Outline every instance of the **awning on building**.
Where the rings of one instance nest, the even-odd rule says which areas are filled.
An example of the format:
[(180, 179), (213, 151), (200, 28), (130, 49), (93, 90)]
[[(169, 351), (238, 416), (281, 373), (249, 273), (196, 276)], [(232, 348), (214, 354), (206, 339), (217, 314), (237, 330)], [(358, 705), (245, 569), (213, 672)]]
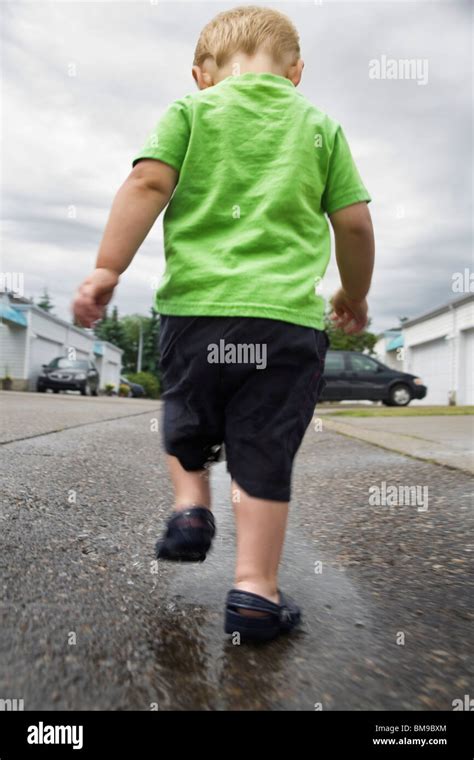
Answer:
[(7, 305), (3, 303), (0, 303), (0, 319), (6, 321), (14, 323), (19, 325), (23, 327), (27, 327), (27, 320), (25, 316), (22, 312), (17, 310), (13, 307)]
[(387, 346), (386, 350), (388, 351), (392, 351), (404, 346), (403, 335), (399, 335), (391, 341), (390, 342)]

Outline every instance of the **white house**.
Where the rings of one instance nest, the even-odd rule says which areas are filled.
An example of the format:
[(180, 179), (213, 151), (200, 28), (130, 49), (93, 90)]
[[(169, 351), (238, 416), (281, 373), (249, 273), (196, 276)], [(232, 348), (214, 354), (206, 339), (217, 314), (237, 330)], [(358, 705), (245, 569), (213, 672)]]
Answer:
[(122, 373), (122, 357), (123, 351), (107, 341), (95, 341), (93, 350), (94, 356), (94, 360), (100, 375), (100, 387), (104, 389), (106, 385), (110, 384), (114, 385), (117, 391), (120, 383), (120, 377)]
[(402, 327), (403, 343), (403, 371), (418, 375), (428, 387), (428, 395), (419, 403), (428, 404), (445, 404), (470, 405), (474, 404), (474, 294), (469, 293), (443, 306), (404, 322)]
[(404, 355), (403, 348), (403, 338), (401, 329), (389, 329), (380, 335), (374, 347), (374, 352), (377, 358), (388, 367), (396, 370), (403, 371), (403, 359)]
[(0, 296), (0, 378), (9, 375), (13, 381), (13, 390), (35, 390), (37, 378), (42, 366), (58, 356), (70, 355), (71, 349), (75, 351), (75, 357), (93, 360), (100, 374), (100, 387), (104, 388), (109, 382), (119, 389), (123, 351), (110, 343), (97, 340), (91, 331), (79, 328), (47, 312), (25, 299), (14, 298), (3, 292)]

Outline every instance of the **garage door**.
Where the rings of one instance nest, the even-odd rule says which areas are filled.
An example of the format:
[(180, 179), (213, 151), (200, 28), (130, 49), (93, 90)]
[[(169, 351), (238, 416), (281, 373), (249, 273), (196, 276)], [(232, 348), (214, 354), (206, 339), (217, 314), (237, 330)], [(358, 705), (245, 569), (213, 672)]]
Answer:
[(102, 370), (100, 379), (100, 383), (101, 387), (105, 387), (106, 384), (113, 384), (115, 388), (118, 388), (120, 381), (120, 366), (116, 363), (106, 360), (102, 365)]
[(444, 405), (448, 404), (452, 381), (452, 371), (451, 342), (443, 338), (410, 347), (410, 367), (409, 372), (420, 377), (429, 390), (425, 399), (423, 403)]
[(465, 405), (474, 405), (474, 328), (461, 332), (460, 359), (460, 389), (458, 403)]

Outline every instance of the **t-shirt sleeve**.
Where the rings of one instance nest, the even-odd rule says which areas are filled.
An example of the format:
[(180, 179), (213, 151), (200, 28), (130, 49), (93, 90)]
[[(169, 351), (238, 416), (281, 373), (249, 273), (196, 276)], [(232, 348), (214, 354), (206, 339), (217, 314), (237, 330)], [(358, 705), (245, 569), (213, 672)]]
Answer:
[(336, 131), (333, 149), (330, 156), (326, 183), (322, 198), (322, 208), (329, 215), (340, 209), (359, 202), (370, 202), (371, 198), (361, 179), (351, 153), (347, 140), (340, 125)]
[(182, 101), (176, 101), (169, 106), (150, 134), (143, 148), (134, 158), (132, 162), (133, 167), (139, 160), (148, 158), (162, 161), (170, 165), (179, 172), (181, 168), (188, 146), (190, 131), (187, 109)]

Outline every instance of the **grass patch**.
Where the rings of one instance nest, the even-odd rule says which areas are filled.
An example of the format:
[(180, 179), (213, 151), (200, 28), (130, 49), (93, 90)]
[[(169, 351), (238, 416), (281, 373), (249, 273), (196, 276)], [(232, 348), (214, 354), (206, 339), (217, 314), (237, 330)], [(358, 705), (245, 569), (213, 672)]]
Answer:
[(353, 417), (388, 417), (411, 416), (449, 416), (474, 415), (474, 406), (422, 406), (418, 407), (381, 407), (341, 410), (337, 410), (327, 413), (332, 416)]

